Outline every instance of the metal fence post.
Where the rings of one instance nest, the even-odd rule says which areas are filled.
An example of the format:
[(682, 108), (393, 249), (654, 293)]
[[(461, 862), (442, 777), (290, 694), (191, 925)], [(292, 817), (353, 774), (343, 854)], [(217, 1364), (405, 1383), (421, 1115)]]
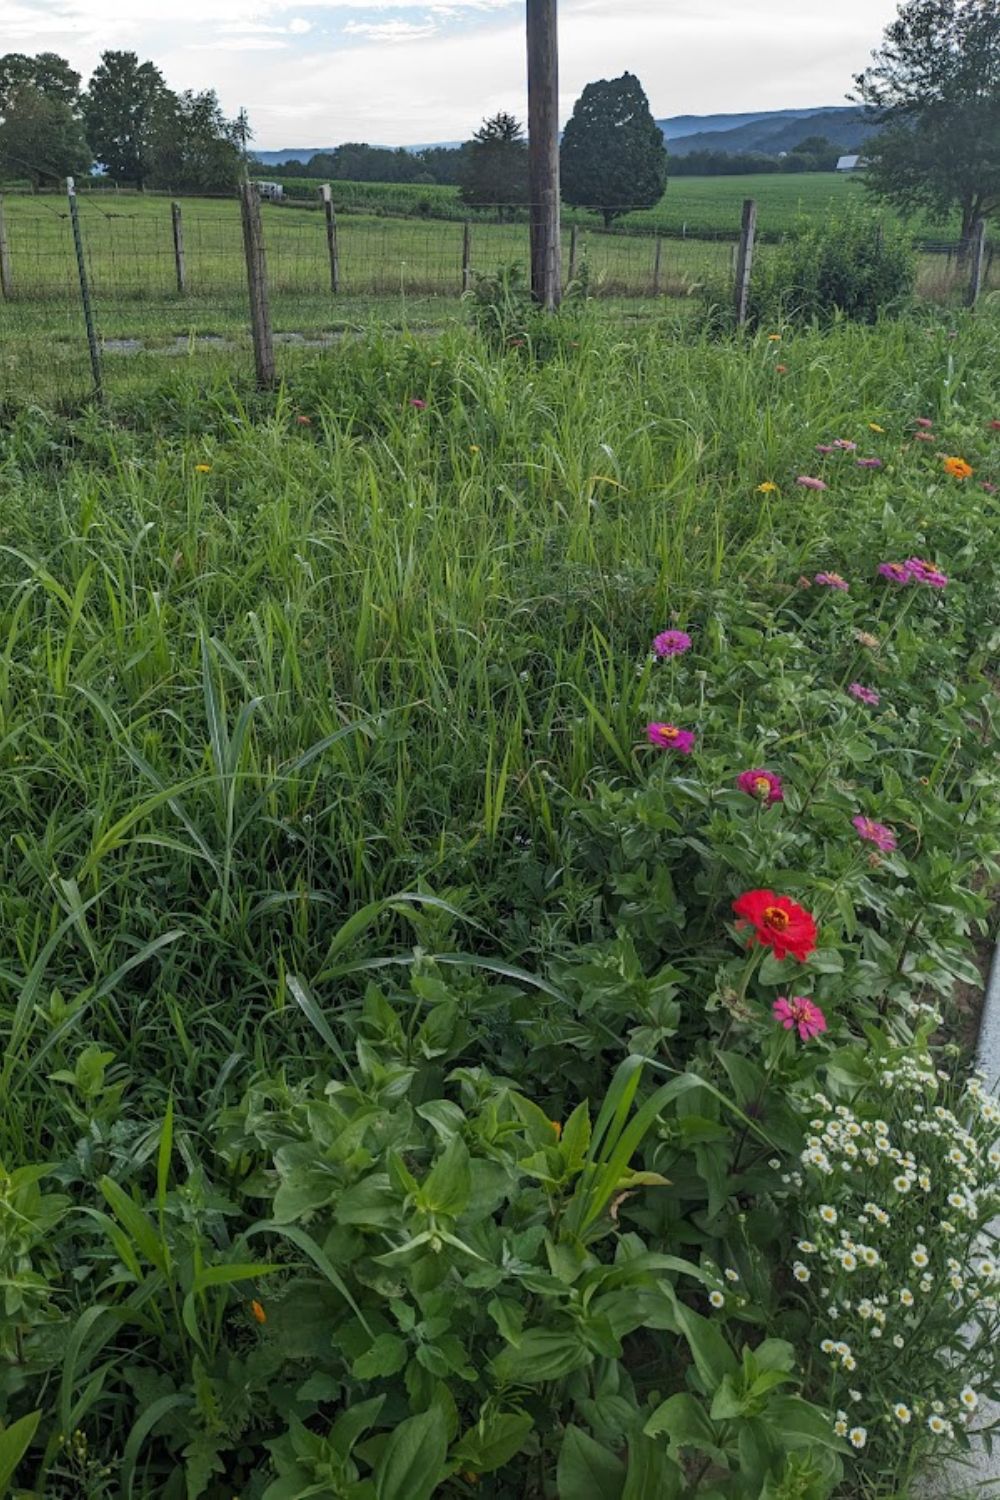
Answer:
[(735, 304), (736, 326), (742, 328), (746, 325), (755, 236), (757, 207), (754, 199), (745, 199), (743, 205), (742, 224), (736, 262), (735, 283)]
[(2, 196), (0, 196), (0, 294), (9, 301), (13, 296), (13, 284), (10, 259), (9, 246), (7, 235)]
[(568, 279), (570, 283), (574, 282), (576, 278), (578, 253), (578, 226), (574, 223), (571, 227), (569, 256)]
[(661, 276), (663, 241), (661, 236), (657, 235), (655, 247), (653, 275), (652, 294), (655, 298), (659, 296), (661, 288)]
[(95, 395), (98, 402), (103, 404), (104, 392), (99, 347), (96, 333), (79, 218), (74, 177), (67, 177), (66, 185), (81, 295)]
[(975, 308), (982, 288), (985, 252), (985, 238), (986, 228), (985, 219), (979, 218), (973, 228), (970, 244), (970, 254), (971, 258), (970, 277), (966, 298), (966, 303), (969, 308)]
[(245, 179), (240, 185), (241, 212), (250, 304), (250, 314), (257, 384), (261, 389), (274, 386), (276, 378), (272, 329), (267, 293), (266, 264), (259, 195), (253, 183)]
[(180, 202), (172, 201), (171, 206), (172, 230), (177, 290), (179, 294), (184, 295), (186, 291), (186, 266), (183, 235), (182, 214)]
[(340, 269), (338, 236), (336, 216), (332, 201), (330, 184), (323, 184), (320, 191), (324, 209), (330, 271), (331, 291), (336, 295), (340, 289)]

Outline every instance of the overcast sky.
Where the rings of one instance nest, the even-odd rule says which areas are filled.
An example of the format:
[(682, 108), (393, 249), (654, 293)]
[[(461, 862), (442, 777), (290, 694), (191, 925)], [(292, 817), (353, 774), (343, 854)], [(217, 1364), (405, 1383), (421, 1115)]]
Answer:
[[(333, 145), (351, 139), (394, 144), (465, 138), (484, 116), (504, 107), (524, 115), (524, 0), (375, 0), (364, 6), (344, 0), (0, 0), (0, 50), (57, 50), (87, 77), (104, 48), (131, 49), (155, 60), (174, 89), (214, 87), (229, 114), (246, 105), (261, 149)], [(631, 70), (639, 74), (657, 117), (843, 103), (853, 73), (863, 66), (896, 8), (895, 0), (562, 0), (560, 7), (562, 116), (566, 117), (585, 82)]]

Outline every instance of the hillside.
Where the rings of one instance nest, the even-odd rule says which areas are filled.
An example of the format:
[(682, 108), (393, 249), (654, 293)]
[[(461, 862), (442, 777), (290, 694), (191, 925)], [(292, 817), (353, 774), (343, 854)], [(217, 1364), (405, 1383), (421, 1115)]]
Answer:
[[(789, 150), (807, 135), (823, 134), (846, 149), (858, 143), (871, 133), (872, 127), (862, 123), (862, 112), (852, 106), (793, 109), (699, 116), (690, 114), (663, 118), (657, 121), (673, 153), (679, 156), (698, 149), (716, 149), (734, 152), (764, 152), (770, 154)], [(318, 147), (300, 147), (255, 151), (255, 156), (263, 165), (274, 166), (292, 160), (308, 161), (312, 155), (336, 149), (330, 145)], [(412, 151), (433, 147), (458, 147), (459, 141), (448, 141), (407, 147)]]

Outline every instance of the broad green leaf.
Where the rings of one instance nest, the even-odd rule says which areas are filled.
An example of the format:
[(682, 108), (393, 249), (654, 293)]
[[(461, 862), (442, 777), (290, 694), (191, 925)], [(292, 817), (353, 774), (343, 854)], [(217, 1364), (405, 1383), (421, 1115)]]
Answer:
[(99, 1187), (113, 1213), (145, 1259), (165, 1276), (169, 1274), (169, 1254), (152, 1221), (122, 1188), (119, 1184), (109, 1177), (104, 1175), (99, 1182)]
[(353, 1376), (359, 1380), (366, 1381), (395, 1374), (403, 1368), (407, 1361), (407, 1346), (404, 1340), (391, 1333), (381, 1333), (374, 1341), (369, 1349), (355, 1359), (352, 1369)]
[(444, 1414), (438, 1406), (404, 1421), (393, 1430), (374, 1469), (374, 1481), (377, 1500), (429, 1500), (445, 1475), (445, 1462), (447, 1450), (447, 1432)]
[(41, 1411), (36, 1411), (20, 1419), (0, 1432), (0, 1500), (6, 1500), (15, 1471), (30, 1446), (41, 1417)]
[(452, 1462), (458, 1464), (460, 1468), (479, 1474), (492, 1472), (503, 1467), (520, 1451), (533, 1426), (533, 1418), (527, 1413), (492, 1414), (482, 1423), (466, 1432), (450, 1456)]
[(625, 1465), (616, 1455), (610, 1452), (583, 1430), (571, 1424), (566, 1429), (559, 1455), (557, 1467), (558, 1500), (621, 1500), (626, 1474)]

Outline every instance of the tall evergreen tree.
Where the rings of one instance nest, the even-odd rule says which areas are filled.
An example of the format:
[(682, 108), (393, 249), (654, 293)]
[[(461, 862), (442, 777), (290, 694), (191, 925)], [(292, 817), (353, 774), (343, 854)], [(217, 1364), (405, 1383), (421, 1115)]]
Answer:
[(485, 121), (464, 148), (460, 179), (460, 195), (462, 202), (470, 206), (495, 208), (502, 219), (512, 207), (526, 204), (528, 200), (528, 150), (522, 127), (515, 117), (504, 111)]
[(645, 93), (637, 76), (627, 72), (619, 78), (589, 83), (578, 100), (564, 133), (561, 151), (562, 196), (569, 205), (596, 209), (603, 214), (606, 227), (631, 208), (655, 206), (663, 194), (667, 180), (667, 151), (661, 131), (654, 121)]

